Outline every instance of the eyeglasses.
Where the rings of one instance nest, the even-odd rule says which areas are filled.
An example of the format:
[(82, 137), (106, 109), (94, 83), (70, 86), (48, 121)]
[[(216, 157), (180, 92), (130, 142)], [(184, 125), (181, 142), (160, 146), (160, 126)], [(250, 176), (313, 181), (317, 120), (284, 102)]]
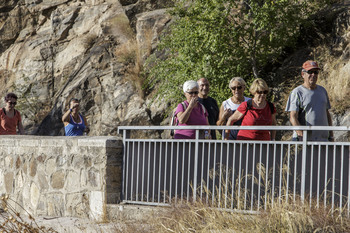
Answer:
[(257, 94), (268, 94), (268, 90), (263, 90), (265, 91), (256, 91)]
[(240, 86), (236, 86), (229, 88), (232, 90), (237, 90), (235, 89), (240, 90), (244, 87)]
[(198, 95), (199, 92), (197, 91), (193, 91), (195, 92), (185, 92), (191, 95), (196, 94), (194, 95)]
[(7, 102), (11, 105), (15, 105), (14, 106), (18, 103), (17, 102), (13, 102), (9, 101)]
[(318, 75), (319, 73), (319, 71), (317, 70), (310, 70), (306, 71), (308, 70), (304, 70), (302, 71), (309, 74), (309, 75), (313, 74)]

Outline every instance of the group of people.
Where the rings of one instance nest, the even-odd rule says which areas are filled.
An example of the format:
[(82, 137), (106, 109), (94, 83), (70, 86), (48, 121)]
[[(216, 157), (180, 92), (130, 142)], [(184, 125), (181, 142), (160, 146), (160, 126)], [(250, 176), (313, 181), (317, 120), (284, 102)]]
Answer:
[[(246, 83), (241, 77), (235, 77), (230, 80), (229, 87), (232, 92), (232, 97), (224, 101), (219, 109), (216, 100), (209, 96), (210, 87), (209, 82), (206, 78), (202, 78), (197, 81), (186, 81), (183, 85), (183, 90), (186, 100), (179, 104), (174, 113), (179, 126), (198, 125), (216, 125), (220, 126), (225, 125), (229, 126), (234, 125), (250, 126), (255, 125), (276, 125), (276, 107), (265, 98), (269, 92), (269, 87), (263, 79), (259, 78), (253, 81), (249, 89), (253, 97), (251, 98), (244, 96), (244, 92), (246, 88)], [(290, 121), (293, 126), (298, 126), (302, 125), (311, 126), (332, 126), (332, 120), (329, 111), (330, 107), (330, 103), (327, 92), (324, 87), (316, 84), (320, 69), (316, 61), (308, 60), (302, 65), (301, 75), (303, 79), (303, 84), (294, 89), (290, 95), (285, 110), (290, 112)], [(0, 110), (0, 135), (16, 135), (18, 130), (20, 135), (24, 133), (20, 112), (15, 109), (17, 102), (17, 96), (13, 93), (8, 93), (5, 97), (5, 107)], [(66, 136), (80, 136), (89, 131), (88, 124), (85, 117), (79, 113), (80, 104), (78, 99), (73, 98), (69, 102), (69, 108), (62, 116)], [(224, 130), (222, 137), (226, 140), (275, 140), (275, 131), (261, 130)], [(313, 131), (308, 136), (308, 140), (319, 141), (333, 141), (333, 131)], [(195, 130), (175, 130), (174, 139), (195, 139)], [(213, 130), (201, 134), (199, 138), (207, 138), (216, 139), (216, 132)], [(303, 140), (303, 131), (295, 131), (293, 135), (293, 140)]]
[[(229, 126), (234, 125), (250, 126), (259, 125), (276, 125), (276, 109), (273, 103), (269, 102), (266, 98), (270, 90), (266, 82), (260, 78), (254, 80), (249, 89), (253, 97), (251, 98), (244, 96), (244, 91), (246, 88), (246, 83), (241, 77), (235, 77), (230, 80), (229, 87), (232, 92), (232, 97), (224, 101), (219, 109), (216, 101), (209, 96), (210, 85), (207, 79), (202, 78), (197, 81), (186, 81), (183, 85), (183, 90), (186, 100), (178, 105), (174, 113), (177, 118), (179, 126), (198, 125), (225, 125)], [(320, 69), (316, 61), (309, 60), (303, 63), (301, 71), (301, 76), (303, 79), (303, 84), (294, 89), (290, 94), (285, 110), (290, 113), (290, 121), (293, 126), (332, 126), (332, 120), (329, 111), (331, 107), (327, 92), (324, 87), (317, 85), (318, 76)], [(276, 131), (262, 130), (224, 130), (222, 137), (226, 140), (275, 140)], [(325, 130), (326, 131), (313, 131), (307, 135), (308, 140), (317, 141), (334, 141), (333, 132)], [(195, 139), (195, 130), (175, 130), (174, 139)], [(298, 141), (303, 139), (303, 131), (298, 130), (293, 133), (293, 140)], [(210, 139), (216, 139), (216, 133), (214, 130), (210, 132)], [(206, 138), (206, 136), (203, 132), (199, 137)]]
[[(8, 93), (5, 97), (5, 107), (0, 110), (0, 135), (16, 135), (18, 130), (19, 134), (24, 135), (24, 128), (22, 122), (21, 115), (19, 111), (15, 109), (17, 102), (18, 97), (13, 93)], [(79, 113), (80, 108), (79, 99), (72, 98), (69, 102), (69, 108), (62, 117), (62, 121), (64, 125), (65, 133), (66, 136), (81, 136), (89, 132), (89, 129), (87, 121), (85, 117)]]

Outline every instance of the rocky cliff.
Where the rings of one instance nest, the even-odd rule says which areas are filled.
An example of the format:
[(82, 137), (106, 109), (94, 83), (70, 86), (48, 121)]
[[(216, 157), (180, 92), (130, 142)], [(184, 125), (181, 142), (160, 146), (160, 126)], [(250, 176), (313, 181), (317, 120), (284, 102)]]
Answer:
[[(90, 135), (115, 135), (118, 125), (143, 125), (160, 124), (167, 103), (149, 105), (150, 97), (145, 94), (142, 88), (143, 82), (140, 73), (145, 60), (156, 48), (160, 34), (172, 20), (166, 11), (171, 1), (159, 0), (0, 0), (0, 91), (2, 99), (6, 92), (13, 91), (20, 96), (18, 108), (22, 114), (26, 132), (30, 134), (45, 135), (63, 135), (62, 113), (66, 110), (69, 99), (73, 97), (81, 99), (82, 113), (87, 116), (91, 129)], [(313, 48), (323, 45), (324, 51), (328, 51), (332, 59), (324, 60), (325, 79), (342, 76), (342, 83), (334, 84), (326, 81), (323, 83), (334, 89), (341, 88), (345, 94), (338, 95), (336, 91), (331, 97), (334, 102), (345, 99), (349, 90), (350, 66), (349, 50), (350, 30), (349, 9), (345, 4), (331, 8), (320, 26), (311, 26), (310, 31), (318, 38), (313, 38), (310, 33), (304, 39), (306, 49), (301, 47), (284, 60), (275, 72), (277, 76), (289, 78), (297, 75), (296, 64), (300, 63), (297, 58), (307, 58), (315, 55)], [(335, 117), (337, 125), (350, 125), (348, 107)], [(276, 101), (282, 100), (289, 90), (276, 88)]]

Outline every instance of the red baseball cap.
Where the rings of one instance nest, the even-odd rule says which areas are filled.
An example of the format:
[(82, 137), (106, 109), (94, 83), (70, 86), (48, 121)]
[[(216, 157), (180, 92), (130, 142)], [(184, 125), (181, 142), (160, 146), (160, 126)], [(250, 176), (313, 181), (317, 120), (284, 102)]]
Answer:
[(315, 69), (320, 69), (317, 63), (318, 62), (316, 62), (312, 60), (307, 60), (309, 61), (304, 62), (302, 68), (308, 71), (308, 70)]

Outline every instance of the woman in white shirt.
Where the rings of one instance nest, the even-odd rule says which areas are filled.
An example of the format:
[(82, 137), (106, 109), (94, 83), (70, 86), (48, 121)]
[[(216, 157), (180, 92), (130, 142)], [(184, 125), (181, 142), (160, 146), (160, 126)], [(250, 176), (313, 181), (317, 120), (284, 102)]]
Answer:
[[(220, 108), (219, 119), (217, 122), (217, 126), (226, 125), (227, 119), (234, 113), (241, 103), (246, 101), (252, 98), (249, 98), (244, 96), (244, 91), (246, 87), (246, 83), (243, 78), (239, 77), (235, 77), (230, 80), (229, 85), (230, 90), (231, 89), (232, 93), (232, 97), (224, 101), (223, 102)], [(235, 140), (238, 133), (238, 130), (231, 130), (230, 132), (229, 139), (234, 140)], [(239, 125), (241, 124), (241, 120), (235, 122), (234, 125)]]

